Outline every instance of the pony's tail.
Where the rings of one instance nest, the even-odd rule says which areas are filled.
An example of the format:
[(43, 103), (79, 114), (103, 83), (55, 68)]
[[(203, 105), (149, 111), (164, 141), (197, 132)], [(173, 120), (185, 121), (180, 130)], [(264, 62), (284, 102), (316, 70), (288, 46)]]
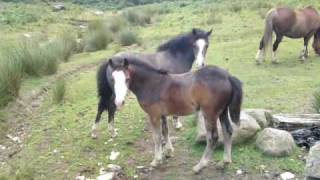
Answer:
[(313, 45), (312, 46), (316, 54), (320, 55), (320, 28), (319, 28), (314, 35)]
[(229, 112), (232, 122), (236, 124), (236, 125), (240, 125), (240, 118), (241, 108), (243, 93), (242, 88), (242, 84), (240, 80), (235, 77), (231, 76), (230, 75), (229, 80), (232, 86), (232, 96), (230, 104), (228, 105), (229, 109)]
[(110, 86), (109, 85), (107, 78), (107, 68), (109, 64), (107, 61), (100, 66), (98, 70), (96, 80), (97, 78), (97, 89), (98, 97), (100, 97), (100, 103), (98, 103), (104, 106), (99, 108), (106, 109), (108, 108), (107, 103), (110, 99), (112, 94), (112, 90)]
[(271, 9), (267, 14), (266, 16), (265, 25), (263, 40), (264, 47), (265, 45), (264, 51), (268, 50), (271, 46), (272, 45), (272, 41), (273, 25), (273, 19), (275, 12), (276, 14), (276, 9)]

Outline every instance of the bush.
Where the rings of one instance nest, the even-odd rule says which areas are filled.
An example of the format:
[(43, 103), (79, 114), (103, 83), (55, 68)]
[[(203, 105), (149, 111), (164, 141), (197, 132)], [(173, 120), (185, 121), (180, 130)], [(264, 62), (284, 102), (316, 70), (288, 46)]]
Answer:
[(72, 34), (68, 33), (63, 33), (61, 36), (51, 42), (48, 43), (48, 46), (55, 52), (57, 57), (60, 61), (67, 62), (68, 62), (70, 58), (77, 50), (77, 43), (75, 38)]
[(217, 24), (221, 24), (222, 22), (222, 17), (218, 15), (214, 11), (210, 11), (208, 14), (206, 22), (207, 25)]
[(142, 11), (140, 11), (137, 9), (133, 10), (128, 10), (123, 13), (123, 15), (128, 21), (129, 22), (133, 25), (138, 25), (143, 26), (147, 24), (150, 24), (151, 22), (151, 17), (146, 13)]
[(84, 51), (91, 52), (104, 49), (107, 47), (110, 42), (112, 42), (111, 33), (112, 32), (101, 30), (96, 30), (92, 31), (89, 31), (85, 36), (84, 40), (85, 42)]
[(316, 90), (318, 91), (314, 92), (313, 97), (313, 101), (312, 105), (314, 109), (317, 113), (320, 113), (320, 90)]
[(56, 83), (53, 88), (53, 95), (52, 99), (55, 104), (61, 103), (64, 100), (65, 96), (66, 89), (65, 80), (61, 79), (58, 79)]
[(127, 26), (127, 22), (125, 18), (122, 16), (118, 16), (120, 15), (111, 17), (106, 20), (108, 24), (108, 26), (111, 32), (116, 33), (120, 31)]
[(139, 44), (139, 42), (138, 35), (134, 32), (127, 29), (122, 31), (121, 31), (119, 35), (119, 40), (121, 45), (124, 46), (128, 46), (134, 44)]
[(229, 7), (230, 10), (234, 12), (238, 12), (242, 10), (242, 7), (240, 2), (234, 3), (236, 2), (232, 3)]

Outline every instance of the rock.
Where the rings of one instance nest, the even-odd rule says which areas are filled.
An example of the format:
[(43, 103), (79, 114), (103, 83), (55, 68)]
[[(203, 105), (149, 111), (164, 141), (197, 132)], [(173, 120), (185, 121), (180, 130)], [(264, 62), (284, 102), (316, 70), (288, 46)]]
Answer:
[(98, 10), (93, 13), (97, 16), (102, 16), (104, 13), (102, 11), (98, 11)]
[(65, 6), (63, 6), (65, 5), (61, 3), (57, 3), (52, 5), (52, 10), (55, 12), (66, 10)]
[(292, 135), (296, 143), (299, 147), (303, 147), (309, 149), (315, 144), (316, 144), (316, 142), (320, 141), (320, 129), (318, 126), (314, 126), (314, 127), (300, 129), (292, 131), (291, 132)]
[[(240, 122), (240, 126), (239, 126), (232, 124), (233, 129), (233, 133), (232, 138), (233, 144), (237, 144), (242, 143), (254, 137), (257, 132), (261, 129), (259, 125), (254, 118), (253, 118), (243, 111), (241, 113)], [(204, 125), (204, 120), (201, 113), (198, 116), (198, 123), (197, 128), (198, 132), (196, 139), (197, 142), (206, 142), (206, 131)], [(219, 141), (218, 139), (219, 145), (223, 144), (223, 136), (221, 128), (220, 122), (219, 120), (217, 124), (218, 128)]]
[(272, 118), (273, 124), (273, 126), (279, 129), (289, 130), (290, 131), (298, 129), (316, 126), (320, 127), (320, 114), (275, 114), (277, 115), (273, 115), (273, 120)]
[(293, 173), (289, 172), (285, 172), (280, 175), (281, 180), (290, 180), (295, 178), (295, 175)]
[(244, 172), (240, 169), (236, 171), (236, 175), (242, 175), (243, 173)]
[(113, 161), (116, 160), (120, 153), (121, 152), (118, 152), (112, 151), (110, 155), (109, 159)]
[(7, 137), (13, 141), (17, 143), (21, 143), (21, 140), (18, 136), (14, 137), (12, 135), (8, 134)]
[(0, 150), (6, 150), (6, 146), (4, 146), (0, 144)]
[(114, 178), (115, 174), (116, 173), (110, 172), (105, 174), (104, 174), (97, 177), (96, 179), (99, 180), (112, 180)]
[(317, 179), (315, 178), (320, 178), (320, 143), (317, 143), (310, 149), (309, 154), (307, 158), (305, 170), (305, 175), (307, 178), (308, 179), (313, 179), (311, 178)]
[(265, 154), (273, 156), (284, 156), (288, 155), (292, 152), (295, 147), (295, 143), (292, 136), (289, 132), (272, 128), (265, 128), (263, 131), (258, 134), (256, 141), (256, 147), (262, 151)]
[(121, 167), (117, 165), (111, 164), (110, 163), (107, 167), (108, 170), (112, 172), (117, 172), (121, 170)]
[(255, 119), (262, 129), (268, 127), (272, 122), (272, 115), (270, 110), (260, 109), (247, 109), (243, 111), (245, 112), (251, 116)]
[(75, 180), (86, 180), (85, 176), (82, 176), (80, 175), (76, 177)]
[(103, 167), (102, 166), (99, 170), (99, 174), (102, 175), (107, 173), (106, 169)]

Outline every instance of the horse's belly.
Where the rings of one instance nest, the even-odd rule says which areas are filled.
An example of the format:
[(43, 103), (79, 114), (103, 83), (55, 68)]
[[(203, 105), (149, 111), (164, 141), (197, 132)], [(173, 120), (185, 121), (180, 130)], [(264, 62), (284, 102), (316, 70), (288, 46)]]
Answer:
[(182, 116), (189, 115), (196, 111), (197, 109), (197, 108), (193, 103), (187, 102), (180, 103), (170, 101), (172, 102), (167, 103), (165, 107), (166, 107), (166, 111), (165, 109), (167, 115), (175, 115)]

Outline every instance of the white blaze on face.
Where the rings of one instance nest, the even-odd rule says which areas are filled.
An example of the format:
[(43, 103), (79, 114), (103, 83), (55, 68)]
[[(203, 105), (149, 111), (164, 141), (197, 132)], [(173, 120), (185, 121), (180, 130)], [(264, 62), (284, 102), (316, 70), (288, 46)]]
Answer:
[(203, 53), (205, 49), (206, 43), (207, 42), (203, 39), (200, 39), (196, 41), (196, 45), (198, 48), (198, 54), (196, 56), (196, 63), (197, 67), (202, 67), (204, 64), (205, 56), (204, 58), (204, 53)]
[(125, 99), (125, 97), (127, 93), (128, 88), (126, 82), (126, 77), (124, 72), (122, 71), (114, 71), (112, 74), (114, 81), (114, 89), (116, 97), (115, 98), (115, 103), (118, 108), (121, 107)]

